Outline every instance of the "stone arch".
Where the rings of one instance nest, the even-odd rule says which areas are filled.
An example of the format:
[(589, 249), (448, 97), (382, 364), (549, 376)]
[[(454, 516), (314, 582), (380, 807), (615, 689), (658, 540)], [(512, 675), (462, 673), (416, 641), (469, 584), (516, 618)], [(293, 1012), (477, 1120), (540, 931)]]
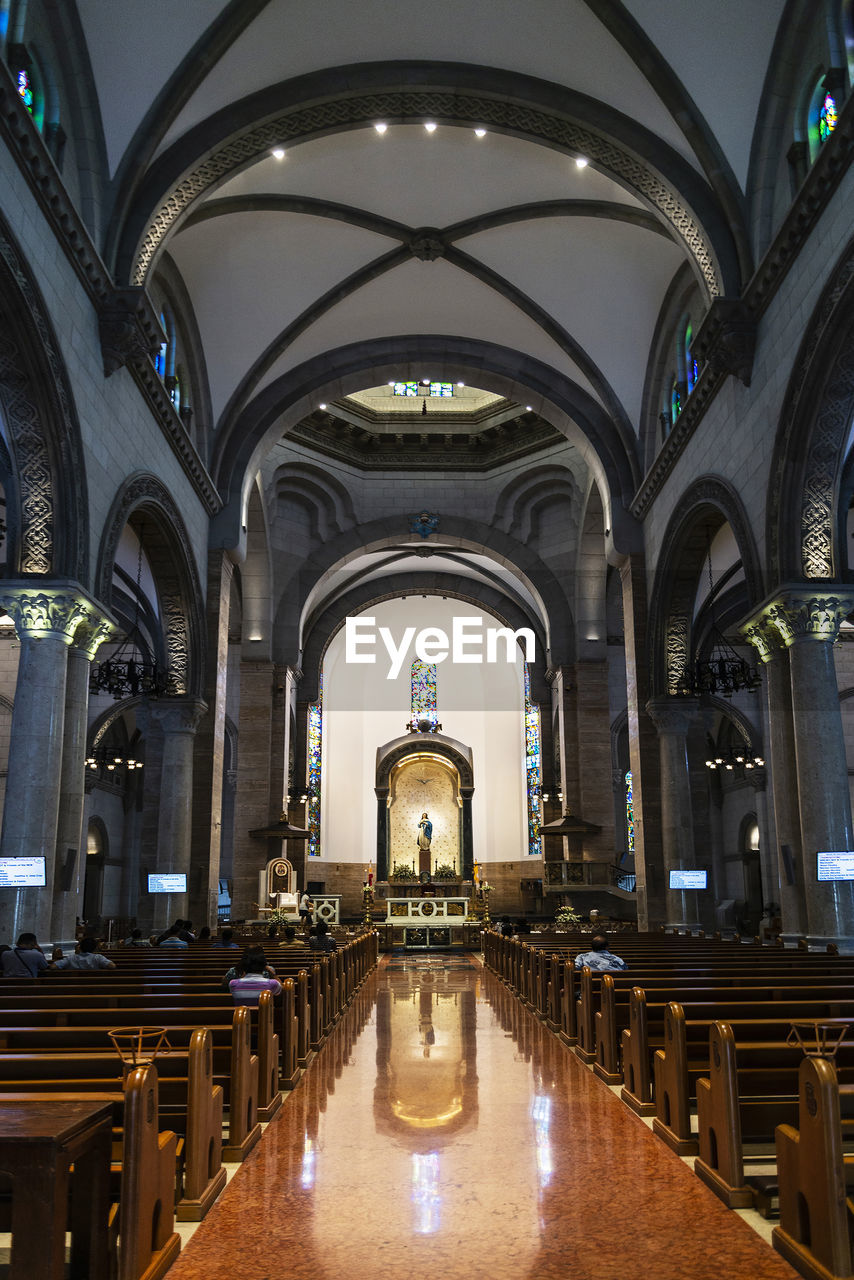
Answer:
[(204, 686), (204, 611), (203, 598), (191, 542), (179, 510), (168, 490), (156, 476), (140, 472), (126, 480), (113, 502), (101, 539), (97, 568), (97, 594), (107, 603), (112, 595), (112, 577), (119, 540), (126, 524), (144, 525), (143, 545), (158, 589), (164, 645), (169, 670), (175, 678), (176, 693), (200, 697)]
[(275, 473), (271, 487), (276, 498), (289, 497), (304, 504), (312, 515), (320, 537), (324, 540), (330, 534), (320, 531), (324, 528), (334, 535), (346, 528), (354, 526), (357, 522), (350, 493), (342, 482), (318, 466), (307, 463), (295, 463), (281, 466)]
[(9, 565), (9, 573), (73, 578), (87, 585), (89, 576), (88, 511), (82, 443), (71, 388), (44, 300), (5, 221), (0, 217), (0, 412), (5, 423), (16, 491), (15, 507), (19, 525), (14, 564)]
[(348, 395), (369, 385), (383, 385), (413, 364), (428, 364), (440, 380), (465, 381), (514, 401), (530, 402), (536, 411), (571, 441), (594, 473), (606, 506), (606, 523), (616, 544), (624, 551), (641, 549), (640, 529), (628, 511), (641, 479), (636, 443), (590, 394), (548, 365), (505, 347), (468, 338), (436, 335), (411, 335), (379, 338), (345, 346), (309, 360), (270, 383), (241, 412), (231, 426), (220, 432), (212, 461), (212, 476), (226, 503), (212, 525), (215, 540), (222, 545), (237, 545), (250, 482), (274, 444), (298, 422), (326, 389), (334, 387), (334, 396)]
[(747, 599), (745, 607), (758, 605), (764, 594), (760, 560), (747, 514), (739, 496), (726, 480), (708, 475), (698, 479), (684, 494), (674, 509), (663, 538), (650, 603), (651, 673), (651, 692), (653, 696), (680, 693), (684, 670), (691, 660), (695, 641), (692, 615), (698, 580), (707, 555), (708, 535), (728, 522), (738, 545), (744, 571)]
[(407, 756), (419, 750), (432, 752), (446, 758), (459, 771), (461, 792), (473, 793), (474, 787), (474, 774), (471, 748), (441, 733), (411, 733), (386, 743), (377, 750), (375, 785), (378, 789), (388, 788), (391, 772), (395, 765)]
[(769, 477), (766, 531), (770, 574), (777, 581), (834, 580), (845, 575), (844, 537), (840, 540), (840, 505), (841, 479), (854, 411), (854, 242), (839, 261), (813, 311), (788, 383), (780, 417)]
[(514, 631), (524, 626), (534, 630), (538, 649), (536, 668), (542, 678), (546, 665), (545, 636), (539, 621), (506, 594), (477, 584), (477, 595), (470, 594), (471, 584), (463, 577), (455, 578), (444, 574), (420, 575), (416, 586), (409, 575), (393, 575), (383, 579), (380, 585), (374, 580), (338, 598), (319, 614), (307, 631), (301, 664), (303, 674), (300, 686), (300, 698), (310, 702), (317, 700), (320, 675), (327, 650), (335, 637), (344, 625), (346, 617), (355, 615), (368, 607), (405, 596), (442, 595), (468, 603), (478, 610), (484, 609)]
[(577, 478), (569, 468), (552, 464), (534, 467), (512, 478), (497, 495), (495, 506), (495, 522), (507, 532), (520, 536), (523, 541), (528, 542), (536, 508), (545, 500), (566, 499), (570, 504), (580, 499)]
[(597, 486), (593, 483), (589, 488), (580, 521), (580, 534), (576, 551), (575, 596), (575, 616), (579, 628), (578, 647), (580, 651), (584, 643), (597, 641), (603, 646), (607, 638), (606, 604), (607, 568), (605, 557), (605, 527), (602, 500)]
[(152, 164), (122, 225), (113, 229), (117, 278), (142, 285), (170, 233), (177, 228), (197, 201), (276, 146), (285, 148), (305, 139), (373, 124), (379, 115), (402, 123), (430, 118), (447, 125), (477, 124), (573, 155), (583, 154), (633, 191), (645, 207), (653, 207), (684, 244), (709, 297), (740, 291), (738, 255), (732, 230), (713, 189), (679, 154), (636, 122), (603, 103), (528, 76), (471, 65), (411, 61), (363, 64), (349, 68), (343, 84), (340, 70), (322, 70), (257, 92), (187, 131)]

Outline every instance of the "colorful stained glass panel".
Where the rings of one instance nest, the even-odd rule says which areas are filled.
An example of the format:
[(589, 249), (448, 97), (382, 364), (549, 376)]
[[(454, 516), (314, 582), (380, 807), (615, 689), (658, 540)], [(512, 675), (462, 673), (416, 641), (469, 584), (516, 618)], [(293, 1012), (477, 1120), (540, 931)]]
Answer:
[(634, 826), (633, 785), (631, 771), (627, 771), (625, 775), (626, 799), (626, 816), (627, 848), (628, 852), (633, 853), (635, 849)]
[(26, 108), (32, 114), (34, 113), (35, 97), (31, 80), (26, 70), (22, 69), (17, 74), (17, 86), (18, 92), (23, 101)]
[(434, 724), (438, 721), (437, 700), (437, 668), (435, 664), (427, 664), (417, 659), (411, 665), (411, 715), (414, 720), (428, 719)]
[(541, 758), (540, 712), (538, 706), (532, 703), (530, 695), (530, 678), (527, 663), (524, 668), (527, 799), (528, 807), (528, 852), (530, 856), (539, 856), (541, 852), (540, 825), (540, 790), (542, 779)]
[(320, 857), (321, 754), (322, 742), (322, 703), (320, 695), (317, 702), (309, 707), (308, 742), (308, 787), (311, 793), (308, 803), (307, 827), (310, 833), (308, 843), (308, 857)]
[(824, 143), (836, 127), (838, 122), (838, 114), (835, 100), (831, 94), (827, 93), (823, 101), (819, 115), (819, 130), (820, 140)]

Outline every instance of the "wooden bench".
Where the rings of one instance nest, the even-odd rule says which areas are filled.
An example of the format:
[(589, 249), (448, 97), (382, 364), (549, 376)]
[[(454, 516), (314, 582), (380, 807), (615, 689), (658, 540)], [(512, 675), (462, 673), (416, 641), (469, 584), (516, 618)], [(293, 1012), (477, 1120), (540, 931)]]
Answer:
[(135, 1068), (127, 1080), (125, 1090), (121, 1190), (119, 1203), (112, 1212), (109, 1227), (112, 1246), (118, 1256), (116, 1280), (158, 1280), (165, 1275), (180, 1251), (180, 1238), (174, 1230), (173, 1206), (176, 1134), (158, 1131), (158, 1074), (153, 1066)]

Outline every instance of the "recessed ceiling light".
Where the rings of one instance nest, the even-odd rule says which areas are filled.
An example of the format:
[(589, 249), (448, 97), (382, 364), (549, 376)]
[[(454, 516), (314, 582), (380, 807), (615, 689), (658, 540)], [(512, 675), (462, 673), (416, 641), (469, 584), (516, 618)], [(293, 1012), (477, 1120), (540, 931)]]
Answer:
[(327, 408), (327, 404), (325, 402), (321, 402), (318, 407), (320, 408), (318, 409), (324, 410)]
[(383, 122), (375, 123), (374, 127), (377, 133), (381, 135), (387, 131), (387, 124)]
[(432, 134), (437, 128), (437, 124), (434, 122), (427, 122), (424, 126), (427, 132)]
[(272, 148), (272, 156), (278, 160), (283, 160), (285, 157), (285, 150), (281, 148)]
[(487, 130), (481, 127), (479, 127), (474, 130), (476, 136), (479, 138), (486, 136)]
[(458, 388), (463, 388), (465, 387), (465, 383), (463, 382), (459, 382), (456, 384)]
[(396, 385), (395, 384), (393, 381), (389, 381), (387, 385), (392, 388)]
[(577, 156), (575, 162), (577, 167), (581, 169), (587, 166), (589, 162), (587, 158), (582, 156)]
[(526, 410), (527, 412), (531, 412), (532, 410), (532, 406), (530, 405), (526, 405)]

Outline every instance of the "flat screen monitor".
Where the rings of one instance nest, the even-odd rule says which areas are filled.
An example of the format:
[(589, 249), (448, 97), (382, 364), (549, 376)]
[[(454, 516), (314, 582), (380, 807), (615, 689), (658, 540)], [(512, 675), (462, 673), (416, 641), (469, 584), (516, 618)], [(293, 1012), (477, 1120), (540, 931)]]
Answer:
[(687, 869), (671, 870), (669, 874), (669, 889), (707, 889), (707, 870)]
[(45, 857), (2, 857), (0, 861), (0, 888), (21, 887), (35, 887), (46, 886)]
[(817, 881), (854, 881), (854, 852), (850, 851), (832, 852), (821, 852), (817, 853)]
[(148, 888), (150, 893), (182, 894), (186, 892), (186, 873), (158, 873), (148, 875)]

